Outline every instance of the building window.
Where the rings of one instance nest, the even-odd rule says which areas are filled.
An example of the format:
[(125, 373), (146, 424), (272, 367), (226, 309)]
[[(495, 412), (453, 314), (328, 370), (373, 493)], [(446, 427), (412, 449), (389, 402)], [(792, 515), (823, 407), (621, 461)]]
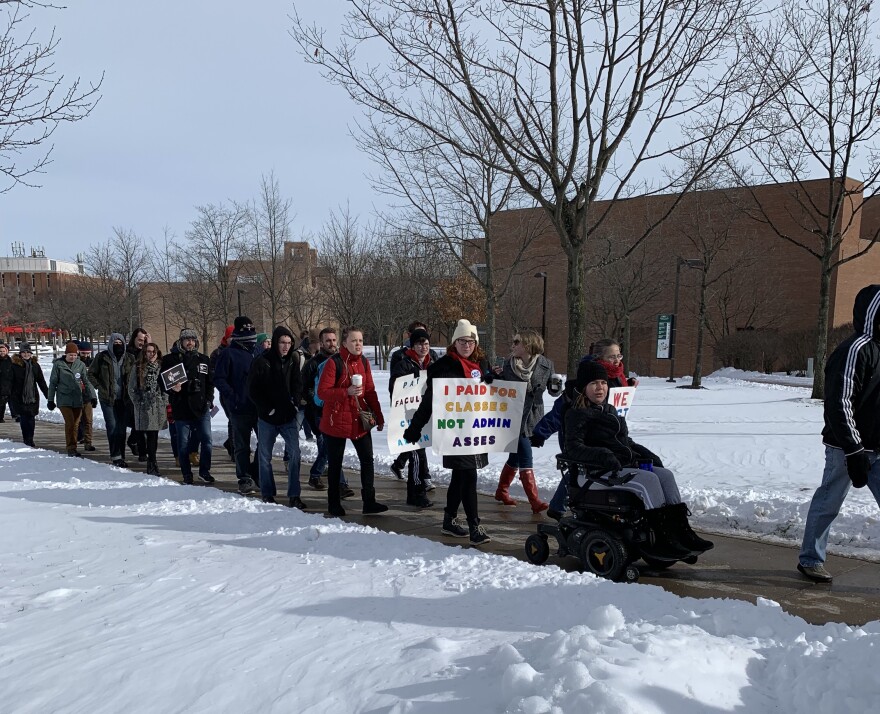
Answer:
[(46, 276), (46, 286), (47, 292), (50, 288), (50, 276), (48, 273)]
[(32, 274), (32, 286), (35, 290), (36, 286), (36, 274)]

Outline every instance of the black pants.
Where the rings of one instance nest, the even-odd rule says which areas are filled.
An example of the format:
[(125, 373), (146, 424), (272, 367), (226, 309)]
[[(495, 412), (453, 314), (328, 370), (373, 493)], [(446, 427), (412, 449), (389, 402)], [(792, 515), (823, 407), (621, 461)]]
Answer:
[(0, 419), (3, 419), (5, 415), (7, 401), (8, 397), (0, 397)]
[(407, 494), (409, 498), (416, 495), (424, 495), (426, 492), (426, 486), (425, 482), (429, 477), (428, 464), (426, 456), (426, 450), (423, 448), (416, 450), (402, 453), (407, 454), (409, 459), (409, 463), (407, 475)]
[(35, 415), (25, 411), (18, 415), (22, 436), (23, 443), (27, 445), (34, 446), (34, 441), (33, 443), (35, 428)]
[(137, 432), (145, 439), (145, 447), (147, 458), (149, 462), (155, 462), (157, 458), (158, 435), (158, 431), (145, 431)]
[(474, 525), (479, 524), (477, 492), (477, 469), (452, 469), (447, 494), (447, 504), (444, 512), (452, 518), (456, 518), (459, 505), (463, 505), (468, 523)]
[(400, 469), (409, 462), (411, 463), (410, 459), (413, 452), (407, 451), (408, 452), (403, 452), (398, 455), (393, 462), (393, 466)]
[[(331, 436), (324, 434), (328, 458), (328, 506), (340, 506), (340, 478), (345, 447), (347, 439)], [(371, 433), (352, 441), (360, 461), (361, 493), (364, 504), (371, 504), (375, 502), (373, 447)]]

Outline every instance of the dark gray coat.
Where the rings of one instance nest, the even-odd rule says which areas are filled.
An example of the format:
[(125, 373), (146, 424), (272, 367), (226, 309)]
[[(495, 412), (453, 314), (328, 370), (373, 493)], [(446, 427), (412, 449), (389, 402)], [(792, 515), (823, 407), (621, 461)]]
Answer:
[[(553, 363), (543, 355), (539, 355), (530, 379), (531, 387), (526, 393), (521, 430), (521, 435), (528, 438), (532, 435), (534, 428), (544, 415), (543, 395), (546, 390), (554, 398), (562, 392), (561, 384), (557, 389), (550, 389), (550, 381), (554, 371)], [(502, 379), (510, 381), (522, 381), (516, 374), (511, 363), (513, 358), (508, 358), (504, 363)]]
[(166, 414), (167, 396), (162, 390), (159, 383), (160, 377), (160, 362), (145, 365), (143, 386), (138, 384), (138, 371), (136, 363), (132, 366), (128, 381), (128, 394), (133, 407), (134, 428), (139, 431), (159, 431), (167, 427)]

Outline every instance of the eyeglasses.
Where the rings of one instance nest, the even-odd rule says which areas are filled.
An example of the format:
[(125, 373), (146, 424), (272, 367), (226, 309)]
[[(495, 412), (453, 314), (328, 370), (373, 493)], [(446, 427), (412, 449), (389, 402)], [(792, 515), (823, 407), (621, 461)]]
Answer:
[(615, 354), (617, 355), (613, 355), (602, 357), (607, 361), (622, 361), (623, 357), (622, 354)]
[(148, 349), (144, 352), (148, 355), (153, 355), (157, 354), (156, 350), (152, 349)]
[(459, 338), (455, 341), (462, 346), (472, 346), (476, 345), (476, 340), (464, 338)]

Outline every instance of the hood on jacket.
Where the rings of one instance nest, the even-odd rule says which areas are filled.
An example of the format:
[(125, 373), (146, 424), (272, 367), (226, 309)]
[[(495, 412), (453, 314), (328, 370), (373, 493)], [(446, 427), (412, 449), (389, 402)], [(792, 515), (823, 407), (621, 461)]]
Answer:
[(109, 335), (108, 342), (107, 350), (112, 353), (112, 346), (115, 340), (120, 340), (125, 346), (126, 342), (124, 336), (118, 332), (114, 332)]
[[(272, 334), (270, 350), (267, 350), (267, 355), (271, 360), (281, 361), (280, 351), (278, 345), (278, 341), (281, 336), (286, 336), (291, 338), (291, 349), (288, 353), (289, 357), (294, 349), (294, 342), (293, 333), (286, 327), (279, 325), (274, 330)], [(257, 345), (260, 344), (258, 340)]]
[[(13, 363), (19, 366), (25, 366), (25, 361), (19, 354), (15, 354), (10, 357)], [(28, 361), (38, 364), (38, 358), (34, 354)]]
[(857, 295), (854, 302), (853, 321), (855, 331), (872, 339), (880, 340), (880, 285), (875, 284), (862, 288)]

